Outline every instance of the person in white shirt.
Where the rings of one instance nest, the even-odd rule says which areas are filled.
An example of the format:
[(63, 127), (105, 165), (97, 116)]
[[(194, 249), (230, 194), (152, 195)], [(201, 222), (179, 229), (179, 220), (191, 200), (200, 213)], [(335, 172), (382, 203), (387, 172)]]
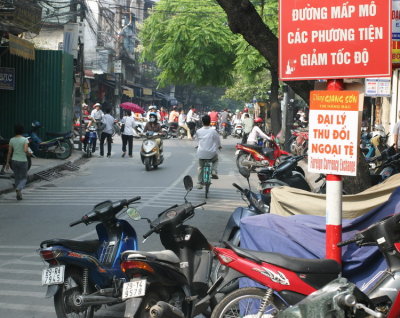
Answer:
[(256, 145), (258, 142), (258, 138), (262, 138), (265, 139), (270, 140), (271, 138), (263, 132), (260, 128), (261, 124), (263, 123), (263, 119), (259, 117), (254, 120), (254, 125), (251, 131), (248, 136), (247, 140), (247, 144), (249, 144)]
[(132, 114), (130, 110), (125, 110), (125, 116), (122, 118), (121, 123), (125, 126), (121, 135), (122, 141), (122, 157), (125, 157), (126, 153), (126, 147), (128, 144), (128, 154), (131, 159), (132, 157), (133, 142), (134, 128), (136, 127), (136, 123), (134, 117), (132, 117)]
[(213, 164), (212, 167), (212, 179), (218, 179), (217, 171), (218, 157), (217, 151), (221, 148), (221, 144), (220, 137), (217, 131), (210, 127), (211, 119), (209, 115), (202, 116), (203, 127), (196, 131), (196, 135), (198, 142), (197, 156), (199, 160), (198, 175), (198, 182), (197, 189), (203, 189), (202, 180), (202, 172), (204, 165), (207, 160), (211, 160)]
[(191, 141), (192, 138), (190, 130), (187, 124), (186, 125), (187, 117), (184, 110), (182, 109), (178, 118), (178, 125), (186, 130), (188, 139), (190, 139)]
[(95, 103), (93, 107), (95, 108), (91, 111), (91, 116), (90, 114), (91, 119), (95, 120), (96, 122), (101, 121), (104, 116), (104, 114), (101, 109), (101, 105), (99, 103)]

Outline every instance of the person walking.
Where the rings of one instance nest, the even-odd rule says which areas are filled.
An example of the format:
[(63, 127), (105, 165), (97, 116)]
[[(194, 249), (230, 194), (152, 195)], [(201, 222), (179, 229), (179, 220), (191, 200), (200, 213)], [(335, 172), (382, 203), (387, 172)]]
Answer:
[(9, 148), (7, 156), (6, 166), (6, 170), (10, 169), (10, 162), (14, 175), (15, 182), (16, 196), (17, 200), (22, 200), (22, 191), (27, 183), (28, 161), (27, 156), (29, 155), (28, 140), (22, 135), (24, 131), (24, 126), (17, 124), (14, 128), (15, 133), (14, 137), (10, 139), (9, 144)]
[(136, 127), (136, 123), (134, 119), (130, 110), (125, 110), (125, 116), (122, 118), (121, 123), (124, 126), (121, 137), (122, 139), (122, 157), (125, 157), (126, 153), (126, 147), (128, 144), (128, 154), (131, 159), (132, 157), (133, 142), (134, 128)]
[(112, 139), (113, 125), (115, 121), (114, 117), (110, 115), (111, 109), (106, 109), (105, 112), (106, 113), (102, 119), (102, 123), (105, 125), (103, 130), (101, 134), (100, 145), (100, 156), (104, 156), (104, 142), (107, 138), (107, 158), (110, 158), (111, 156)]
[(186, 130), (187, 134), (187, 138), (190, 140), (192, 140), (192, 138), (190, 130), (186, 122), (187, 118), (187, 117), (184, 110), (182, 109), (179, 116), (178, 122), (179, 126), (184, 128)]
[(202, 183), (203, 179), (202, 174), (205, 162), (208, 160), (212, 161), (212, 179), (218, 179), (217, 171), (218, 157), (217, 151), (221, 148), (221, 144), (220, 137), (217, 131), (210, 127), (211, 119), (209, 115), (204, 115), (202, 118), (203, 127), (196, 131), (196, 136), (198, 141), (197, 156), (199, 160), (198, 175), (198, 180), (197, 189), (202, 189), (203, 187)]
[(253, 120), (248, 113), (246, 113), (242, 122), (243, 129), (242, 144), (245, 144), (247, 141), (249, 135), (252, 130), (254, 125), (254, 121)]

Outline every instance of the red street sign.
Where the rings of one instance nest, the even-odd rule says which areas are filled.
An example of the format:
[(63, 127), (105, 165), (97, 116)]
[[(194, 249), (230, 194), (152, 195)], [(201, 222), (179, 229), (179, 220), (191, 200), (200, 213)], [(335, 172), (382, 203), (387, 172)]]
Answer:
[(280, 26), (279, 39), (279, 74), (280, 80), (296, 80), (342, 78), (357, 78), (391, 76), (391, 0), (378, 1), (364, 0), (349, 0), (345, 2), (341, 0), (280, 0), (279, 19)]

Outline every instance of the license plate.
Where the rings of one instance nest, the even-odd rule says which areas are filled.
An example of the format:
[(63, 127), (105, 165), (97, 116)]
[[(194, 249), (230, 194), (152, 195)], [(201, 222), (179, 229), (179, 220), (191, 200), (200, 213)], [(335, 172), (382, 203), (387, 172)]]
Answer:
[(240, 151), (241, 150), (236, 150), (235, 154), (236, 156), (239, 155)]
[(62, 266), (56, 266), (47, 268), (42, 271), (42, 285), (49, 285), (62, 284), (64, 281), (65, 265), (60, 265)]
[(127, 299), (137, 297), (141, 297), (145, 295), (146, 287), (146, 279), (142, 279), (144, 280), (137, 280), (124, 283), (123, 287), (122, 296), (122, 300), (126, 300)]

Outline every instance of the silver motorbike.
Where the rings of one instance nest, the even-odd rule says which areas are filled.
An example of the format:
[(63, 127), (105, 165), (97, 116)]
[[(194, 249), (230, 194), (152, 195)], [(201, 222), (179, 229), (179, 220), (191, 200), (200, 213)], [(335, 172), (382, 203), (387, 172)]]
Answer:
[(163, 153), (163, 142), (160, 134), (152, 132), (148, 132), (144, 135), (145, 139), (143, 141), (140, 153), (142, 162), (145, 165), (146, 171), (150, 171), (152, 166), (155, 170), (164, 160)]

